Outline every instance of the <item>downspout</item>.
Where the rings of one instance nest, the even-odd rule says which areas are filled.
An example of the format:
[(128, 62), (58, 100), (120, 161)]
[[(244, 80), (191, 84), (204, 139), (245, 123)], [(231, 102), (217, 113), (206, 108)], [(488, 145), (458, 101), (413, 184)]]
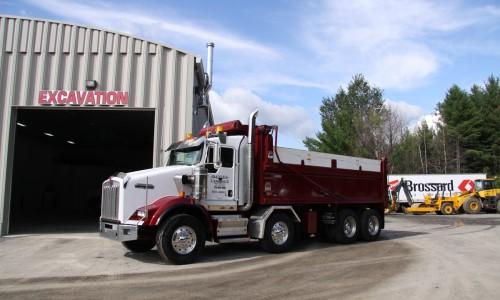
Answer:
[(254, 192), (254, 149), (253, 145), (254, 141), (255, 127), (256, 118), (258, 113), (258, 108), (250, 114), (248, 125), (248, 135), (247, 139), (248, 149), (247, 154), (248, 152), (247, 159), (247, 178), (248, 182), (247, 183), (248, 187), (246, 197), (248, 202), (243, 206), (238, 209), (241, 211), (246, 211), (250, 210), (253, 204)]

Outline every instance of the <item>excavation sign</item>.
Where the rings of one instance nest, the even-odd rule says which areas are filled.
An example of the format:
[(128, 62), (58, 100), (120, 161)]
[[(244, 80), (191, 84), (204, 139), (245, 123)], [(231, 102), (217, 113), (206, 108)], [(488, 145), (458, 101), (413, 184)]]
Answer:
[[(412, 195), (414, 201), (422, 203), (426, 194), (434, 196), (437, 192), (441, 195), (449, 196), (458, 193), (470, 191), (474, 188), (474, 180), (487, 178), (485, 173), (474, 173), (470, 174), (393, 174), (388, 176), (389, 191), (394, 190), (402, 178), (406, 181), (408, 189)], [(406, 197), (402, 191), (399, 195), (399, 202), (407, 202)]]
[(128, 92), (124, 91), (87, 91), (65, 90), (40, 90), (38, 96), (38, 104), (45, 106), (128, 106)]

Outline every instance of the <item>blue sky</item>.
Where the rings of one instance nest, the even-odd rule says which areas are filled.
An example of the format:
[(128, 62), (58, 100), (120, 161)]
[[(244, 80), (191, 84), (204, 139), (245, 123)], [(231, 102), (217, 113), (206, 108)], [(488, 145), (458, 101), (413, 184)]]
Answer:
[(127, 33), (166, 44), (205, 57), (207, 40), (215, 42), (214, 72), (214, 87), (211, 96), (216, 122), (239, 118), (246, 122), (248, 113), (257, 107), (261, 110), (259, 122), (280, 124), (281, 145), (301, 148), (303, 137), (312, 135), (321, 128), (318, 110), (324, 96), (333, 96), (340, 86), (345, 87), (354, 74), (362, 73), (370, 83), (382, 88), (389, 104), (399, 111), (410, 125), (431, 117), (438, 102), (442, 100), (448, 88), (455, 83), (464, 88), (483, 83), (489, 75), (500, 76), (500, 4), (496, 1), (409, 1), (405, 0), (369, 1), (340, 0), (330, 1), (151, 1), (110, 1), (0, 0), (0, 13), (59, 20)]

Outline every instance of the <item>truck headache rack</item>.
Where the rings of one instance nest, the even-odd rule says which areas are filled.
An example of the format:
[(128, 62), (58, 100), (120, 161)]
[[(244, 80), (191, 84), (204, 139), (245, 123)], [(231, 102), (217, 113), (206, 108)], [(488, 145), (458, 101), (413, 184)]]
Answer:
[(119, 182), (114, 180), (109, 180), (104, 182), (102, 191), (101, 218), (109, 219), (114, 220), (118, 219), (119, 197)]

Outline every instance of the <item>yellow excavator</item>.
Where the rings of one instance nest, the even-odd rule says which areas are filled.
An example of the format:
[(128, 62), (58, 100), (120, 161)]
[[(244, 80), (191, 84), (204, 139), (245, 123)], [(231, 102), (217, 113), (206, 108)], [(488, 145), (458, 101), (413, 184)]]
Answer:
[[(420, 214), (432, 213), (433, 212), (440, 215), (450, 215), (460, 212), (464, 212), (470, 214), (477, 214), (483, 209), (487, 211), (496, 211), (500, 213), (500, 189), (496, 184), (495, 179), (479, 179), (474, 182), (475, 187), (472, 191), (456, 194), (450, 197), (444, 197), (444, 195), (437, 194), (433, 199), (430, 195), (426, 195), (423, 203), (410, 203), (411, 206), (404, 210), (405, 213)], [(405, 184), (402, 188), (405, 189)]]

